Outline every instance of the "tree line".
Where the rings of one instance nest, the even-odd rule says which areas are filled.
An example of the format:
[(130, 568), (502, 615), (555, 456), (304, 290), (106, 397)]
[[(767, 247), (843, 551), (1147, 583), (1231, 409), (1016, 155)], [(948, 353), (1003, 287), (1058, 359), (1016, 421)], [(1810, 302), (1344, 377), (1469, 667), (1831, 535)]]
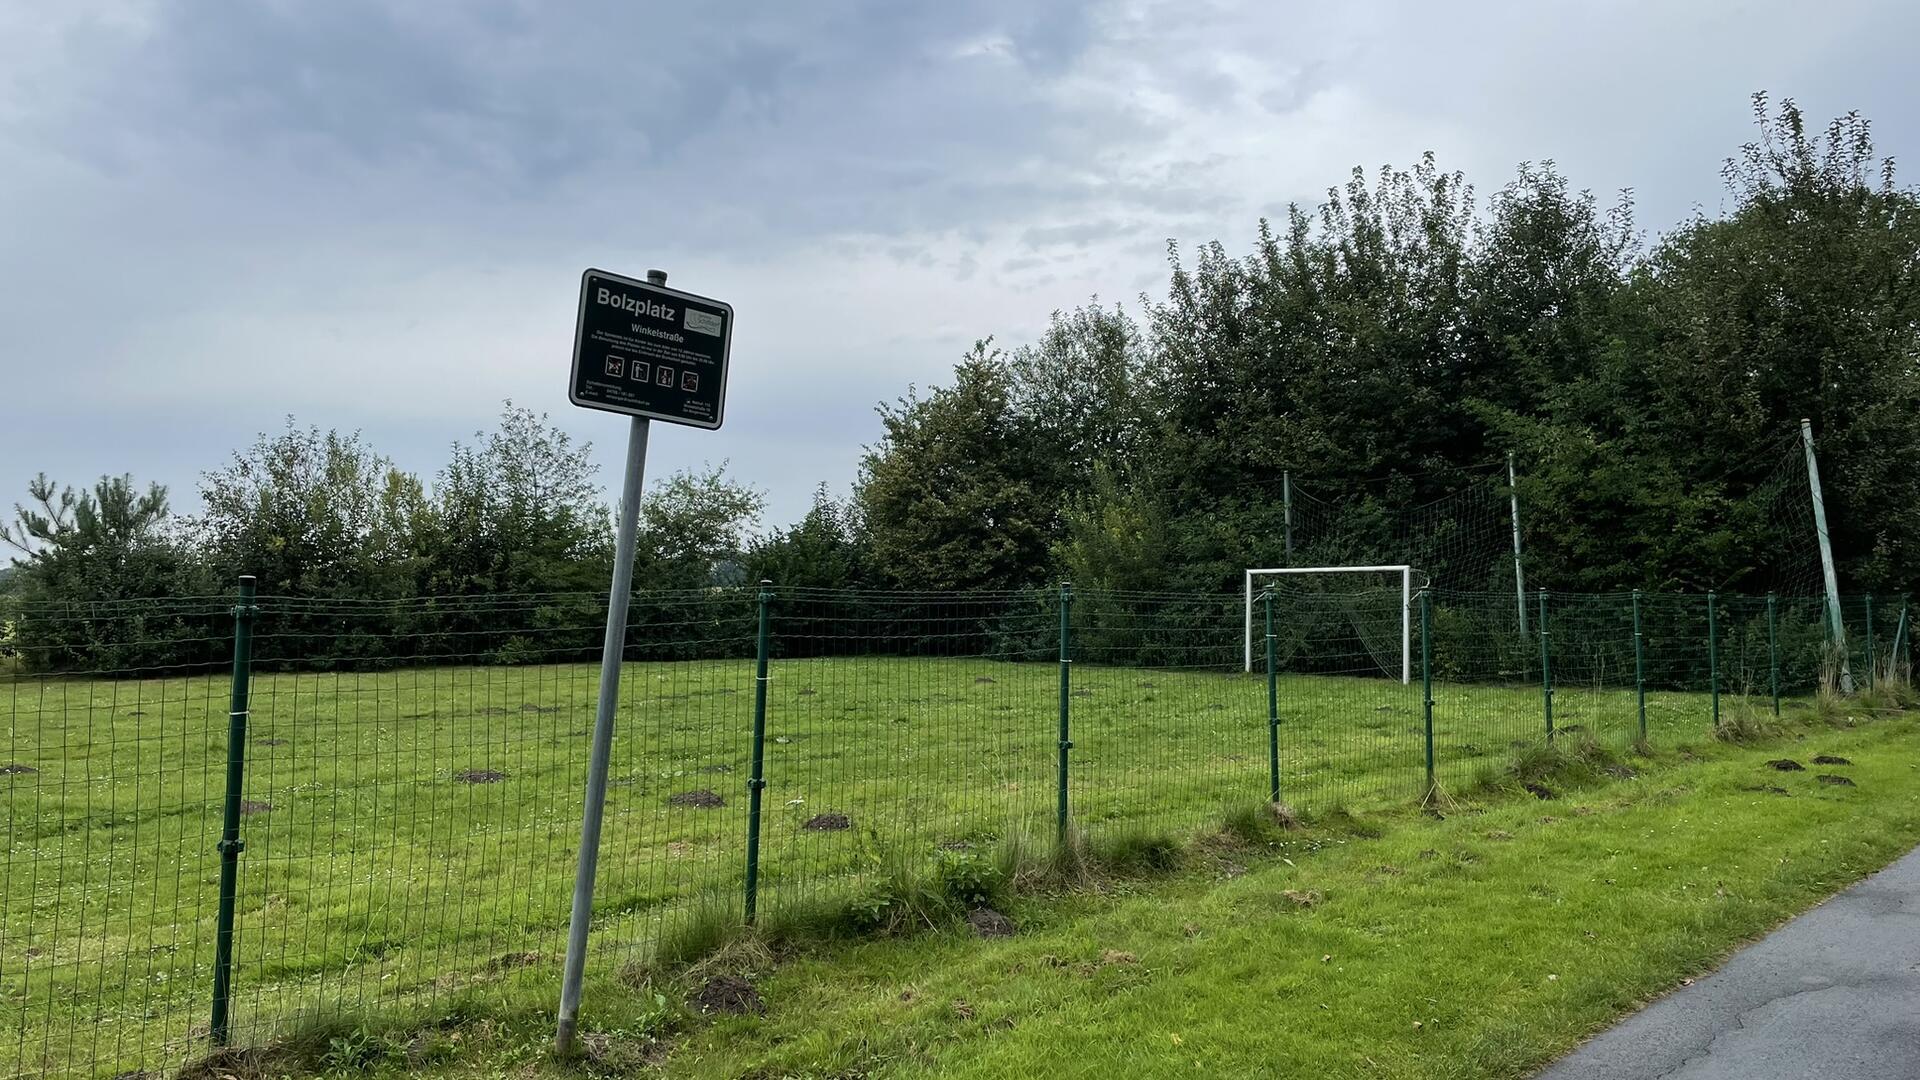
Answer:
[[(1285, 473), (1346, 496), (1339, 510), (1354, 532), (1460, 489), (1509, 451), (1519, 460), (1529, 583), (1567, 590), (1763, 590), (1808, 557), (1804, 523), (1751, 507), (1802, 416), (1816, 428), (1834, 549), (1846, 588), (1907, 594), (1920, 572), (1920, 202), (1875, 151), (1867, 119), (1850, 113), (1813, 132), (1795, 104), (1755, 96), (1756, 137), (1725, 162), (1726, 209), (1695, 213), (1649, 241), (1634, 222), (1631, 192), (1604, 203), (1547, 164), (1525, 164), (1487, 199), (1429, 155), (1408, 169), (1356, 170), (1321, 203), (1260, 224), (1250, 253), (1172, 248), (1165, 295), (1056, 313), (1039, 339), (1008, 351), (984, 338), (958, 362), (949, 381), (880, 406), (881, 437), (863, 453), (851, 498), (835, 501), (824, 487), (798, 523), (760, 531), (761, 494), (716, 469), (673, 475), (645, 498), (635, 588), (664, 591), (771, 579), (785, 587), (1016, 592), (1065, 578), (1086, 589), (1179, 592), (1232, 591), (1246, 566), (1273, 564), (1285, 527), (1279, 483)], [(458, 446), (430, 482), (401, 470), (358, 436), (287, 424), (201, 479), (202, 513), (176, 518), (166, 490), (121, 475), (78, 490), (39, 477), (0, 534), (16, 564), (1, 586), (19, 612), (75, 603), (220, 594), (244, 571), (272, 595), (374, 601), (540, 595), (575, 597), (540, 618), (585, 625), (612, 564), (611, 510), (581, 446), (531, 410), (509, 406), (494, 429)], [(16, 614), (11, 647), (50, 666), (100, 664), (99, 642), (47, 647)]]
[(1547, 164), (1526, 164), (1481, 207), (1464, 177), (1425, 159), (1411, 169), (1356, 172), (1322, 204), (1261, 225), (1251, 254), (1234, 257), (1216, 242), (1190, 254), (1174, 250), (1167, 294), (1127, 310), (1093, 305), (1057, 315), (1039, 341), (1006, 354), (983, 342), (956, 367), (952, 382), (884, 409), (885, 436), (866, 456), (858, 495), (870, 551), (887, 575), (948, 588), (998, 588), (1056, 573), (1093, 586), (1216, 590), (1236, 587), (1242, 567), (1273, 565), (1284, 529), (1281, 476), (1310, 477), (1318, 489), (1351, 492), (1344, 514), (1355, 525), (1429, 503), (1470, 483), (1509, 451), (1517, 456), (1529, 583), (1569, 590), (1751, 590), (1806, 576), (1812, 518), (1803, 499), (1776, 513), (1756, 513), (1749, 497), (1773, 479), (1803, 416), (1817, 431), (1828, 514), (1842, 581), (1854, 591), (1912, 592), (1920, 572), (1920, 264), (1920, 203), (1874, 151), (1868, 120), (1851, 113), (1812, 133), (1797, 106), (1754, 99), (1758, 136), (1726, 162), (1727, 210), (1696, 213), (1648, 243), (1634, 224), (1630, 192), (1605, 205)]

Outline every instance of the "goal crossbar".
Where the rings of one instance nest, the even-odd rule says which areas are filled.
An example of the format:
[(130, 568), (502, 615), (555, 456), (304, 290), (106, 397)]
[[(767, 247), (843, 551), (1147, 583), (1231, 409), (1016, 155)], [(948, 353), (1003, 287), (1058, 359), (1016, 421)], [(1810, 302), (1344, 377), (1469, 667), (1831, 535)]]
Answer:
[(1244, 576), (1245, 650), (1245, 671), (1252, 672), (1254, 659), (1253, 612), (1255, 593), (1255, 580), (1257, 576), (1330, 574), (1339, 573), (1399, 573), (1401, 581), (1401, 674), (1403, 684), (1410, 684), (1411, 670), (1411, 587), (1413, 567), (1405, 564), (1389, 565), (1259, 568), (1246, 570)]

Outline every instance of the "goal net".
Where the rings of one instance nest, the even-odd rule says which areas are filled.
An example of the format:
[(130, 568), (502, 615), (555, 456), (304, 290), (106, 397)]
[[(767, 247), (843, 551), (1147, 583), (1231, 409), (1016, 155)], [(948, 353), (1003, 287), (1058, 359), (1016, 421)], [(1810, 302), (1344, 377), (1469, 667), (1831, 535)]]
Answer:
[(1244, 576), (1245, 670), (1268, 663), (1268, 611), (1271, 607), (1272, 658), (1275, 669), (1327, 674), (1382, 675), (1410, 683), (1412, 650), (1411, 603), (1416, 587), (1425, 587), (1424, 575), (1409, 565), (1248, 568)]

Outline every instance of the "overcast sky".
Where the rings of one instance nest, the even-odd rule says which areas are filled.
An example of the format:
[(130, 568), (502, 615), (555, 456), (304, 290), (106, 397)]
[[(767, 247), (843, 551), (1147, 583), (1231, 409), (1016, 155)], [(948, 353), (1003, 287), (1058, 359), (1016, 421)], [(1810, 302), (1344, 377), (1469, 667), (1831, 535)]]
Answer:
[(1030, 341), (1052, 310), (1098, 296), (1128, 303), (1165, 285), (1167, 239), (1249, 250), (1258, 217), (1317, 200), (1354, 165), (1407, 164), (1428, 148), (1490, 192), (1523, 160), (1556, 159), (1579, 187), (1636, 190), (1641, 225), (1654, 232), (1724, 199), (1717, 167), (1750, 135), (1749, 92), (1796, 97), (1816, 120), (1854, 108), (1873, 118), (1882, 154), (1920, 148), (1919, 6), (1911, 0), (1381, 3), (807, 0), (803, 3), (287, 0), (275, 3), (0, 0), (0, 505), (11, 504), (37, 470), (76, 484), (123, 470), (171, 486), (177, 510), (194, 511), (198, 475), (291, 414), (301, 422), (361, 432), (403, 467), (431, 477), (452, 442), (488, 425), (505, 398), (538, 408), (592, 443), (614, 490), (625, 421), (568, 405), (565, 378), (581, 269), (670, 270), (673, 285), (730, 301), (738, 312), (725, 428), (717, 432), (655, 424), (649, 475), (717, 461), (769, 494), (771, 524), (796, 518), (819, 480), (846, 492), (862, 447), (878, 435), (874, 403), (940, 379), (975, 337)]

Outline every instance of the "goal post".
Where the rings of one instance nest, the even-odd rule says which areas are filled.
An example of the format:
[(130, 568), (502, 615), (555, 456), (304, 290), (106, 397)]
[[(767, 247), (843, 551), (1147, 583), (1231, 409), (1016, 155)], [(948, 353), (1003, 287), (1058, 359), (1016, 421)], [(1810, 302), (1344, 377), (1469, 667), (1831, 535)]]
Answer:
[(1413, 567), (1405, 564), (1391, 565), (1255, 568), (1244, 571), (1244, 604), (1245, 646), (1244, 669), (1251, 673), (1254, 662), (1254, 611), (1256, 578), (1288, 575), (1379, 574), (1398, 574), (1400, 581), (1400, 677), (1403, 684), (1411, 684), (1411, 608)]

